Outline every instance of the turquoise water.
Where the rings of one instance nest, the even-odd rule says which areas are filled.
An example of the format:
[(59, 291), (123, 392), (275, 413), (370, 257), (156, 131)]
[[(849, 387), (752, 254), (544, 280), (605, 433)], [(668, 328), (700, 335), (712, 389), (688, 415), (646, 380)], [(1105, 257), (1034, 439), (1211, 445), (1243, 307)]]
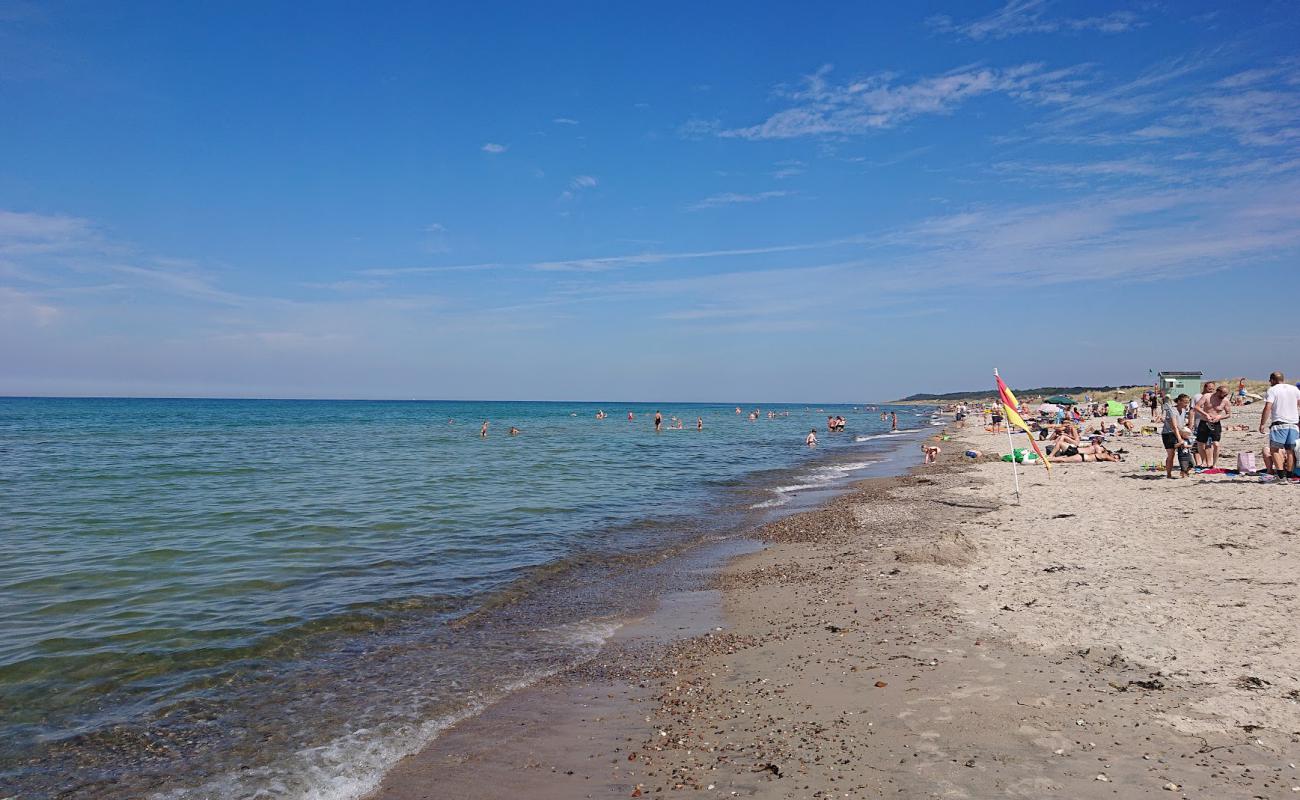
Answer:
[[(728, 405), (71, 399), (8, 399), (0, 403), (0, 789), (24, 797), (356, 797), (395, 759), (502, 693), (590, 654), (653, 590), (636, 570), (674, 548), (743, 524), (807, 490), (833, 485), (886, 454), (897, 441), (877, 414), (842, 406), (772, 408), (790, 415), (751, 421)], [(653, 433), (655, 409), (683, 418), (687, 429)], [(900, 428), (929, 426), (929, 411), (900, 407)], [(824, 419), (833, 412), (850, 419), (847, 433), (827, 434)], [(802, 444), (812, 426), (823, 442), (814, 452)], [(489, 437), (477, 435), (484, 419), (492, 420)]]

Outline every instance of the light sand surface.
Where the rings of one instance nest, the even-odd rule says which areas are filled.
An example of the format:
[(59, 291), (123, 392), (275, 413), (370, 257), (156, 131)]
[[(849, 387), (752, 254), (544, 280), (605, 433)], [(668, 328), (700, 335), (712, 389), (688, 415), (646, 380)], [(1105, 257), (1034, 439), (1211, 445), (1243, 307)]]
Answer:
[[(1300, 488), (1212, 478), (1173, 480), (1137, 467), (1162, 455), (1159, 437), (1126, 437), (1114, 444), (1131, 451), (1125, 463), (1057, 465), (1051, 478), (1037, 465), (1022, 471), (1022, 498), (1016, 506), (1007, 463), (970, 464), (959, 454), (969, 447), (1006, 451), (1006, 437), (955, 429), (939, 463), (902, 478), (872, 480), (826, 507), (763, 528), (767, 549), (735, 560), (717, 580), (725, 616), (679, 642), (626, 636), (590, 664), (467, 722), (398, 769), (376, 798), (650, 797), (1257, 798), (1300, 797), (1300, 711), (1297, 637)], [(1260, 446), (1261, 435), (1229, 434), (1226, 451)], [(667, 612), (669, 621), (694, 613), (688, 603)]]

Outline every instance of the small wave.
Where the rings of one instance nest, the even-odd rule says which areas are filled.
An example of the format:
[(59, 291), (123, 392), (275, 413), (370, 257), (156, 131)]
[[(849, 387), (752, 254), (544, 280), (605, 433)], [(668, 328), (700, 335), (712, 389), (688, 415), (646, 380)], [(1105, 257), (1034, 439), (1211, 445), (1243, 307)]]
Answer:
[(196, 787), (163, 791), (150, 795), (150, 800), (203, 800), (214, 797), (281, 798), (285, 800), (355, 800), (375, 791), (391, 767), (405, 757), (420, 751), (449, 727), (479, 714), (493, 703), (559, 672), (562, 668), (543, 670), (500, 687), (497, 691), (473, 698), (461, 710), (418, 723), (402, 723), (358, 729), (320, 746), (305, 748), (294, 753), (289, 763), (227, 773)]
[(814, 470), (814, 474), (818, 476), (823, 475), (827, 475), (833, 477), (837, 475), (862, 469), (876, 462), (873, 461), (862, 461), (860, 462), (847, 462), (819, 467)]
[(546, 631), (555, 636), (566, 644), (581, 646), (586, 653), (593, 654), (597, 650), (622, 627), (623, 623), (614, 621), (585, 621), (570, 623), (550, 628)]
[(890, 438), (898, 436), (905, 432), (903, 429), (899, 431), (857, 436), (853, 440), (858, 443), (885, 438)]

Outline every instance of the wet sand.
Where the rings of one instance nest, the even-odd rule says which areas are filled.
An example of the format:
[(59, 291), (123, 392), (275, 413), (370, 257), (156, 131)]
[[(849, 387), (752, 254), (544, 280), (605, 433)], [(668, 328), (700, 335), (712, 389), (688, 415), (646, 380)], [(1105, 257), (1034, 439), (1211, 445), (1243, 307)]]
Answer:
[[(1022, 473), (1023, 502), (1014, 505), (1008, 464), (970, 464), (958, 454), (972, 445), (984, 451), (1006, 450), (1006, 437), (954, 429), (939, 463), (903, 477), (869, 480), (825, 508), (789, 517), (757, 531), (767, 548), (733, 560), (706, 590), (675, 593), (656, 614), (628, 626), (592, 662), (524, 691), (457, 727), (391, 772), (375, 798), (575, 798), (672, 796), (786, 798), (875, 797), (1124, 797), (1268, 798), (1300, 796), (1300, 644), (1296, 636), (1300, 569), (1295, 488), (1211, 478), (1170, 481), (1137, 468), (1160, 452), (1158, 436), (1120, 440), (1131, 455), (1123, 464), (1058, 465), (1050, 481), (1039, 466)], [(1230, 434), (1226, 450), (1259, 445), (1247, 434)]]

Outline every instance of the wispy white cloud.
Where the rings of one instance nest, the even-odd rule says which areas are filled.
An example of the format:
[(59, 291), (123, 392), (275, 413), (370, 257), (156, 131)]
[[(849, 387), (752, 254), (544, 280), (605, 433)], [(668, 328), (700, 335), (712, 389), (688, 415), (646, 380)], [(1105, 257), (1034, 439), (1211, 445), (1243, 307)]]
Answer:
[(317, 282), (307, 282), (302, 285), (308, 288), (319, 289), (341, 292), (362, 292), (382, 289), (388, 286), (386, 282), (374, 280), (338, 280), (340, 281)]
[(858, 238), (847, 238), (821, 242), (758, 247), (661, 253), (642, 253), (603, 257), (538, 262), (531, 265), (532, 269), (553, 272), (602, 272), (632, 266), (678, 261), (761, 255), (802, 251), (834, 247), (859, 242)]
[(4, 323), (45, 327), (57, 321), (63, 313), (58, 307), (33, 294), (10, 287), (0, 285), (0, 322)]
[(1024, 102), (1040, 104), (1062, 103), (1074, 97), (1072, 92), (1081, 85), (1079, 67), (1045, 71), (1041, 64), (1026, 64), (1008, 68), (968, 67), (903, 83), (892, 73), (880, 74), (840, 84), (831, 82), (829, 65), (806, 77), (801, 88), (777, 91), (780, 96), (790, 101), (791, 107), (777, 113), (758, 125), (716, 131), (716, 135), (727, 138), (762, 139), (782, 139), (809, 136), (850, 136), (893, 127), (923, 115), (947, 115), (963, 103), (982, 96), (1000, 95)]
[(579, 121), (571, 118), (564, 117), (558, 117), (552, 120), (554, 124), (567, 125), (578, 125)]
[(481, 151), (490, 154), (500, 154), (506, 152), (508, 149), (508, 145), (504, 145), (499, 143), (489, 142), (482, 145)]
[(359, 270), (356, 274), (377, 277), (393, 277), (409, 275), (432, 274), (451, 272), (467, 272), (491, 270), (502, 266), (497, 263), (476, 263), (476, 264), (390, 268), (371, 268)]
[(792, 195), (793, 192), (782, 190), (771, 190), (755, 193), (737, 193), (729, 192), (712, 195), (685, 207), (690, 211), (695, 211), (737, 204), (750, 204)]
[(574, 177), (569, 181), (568, 188), (563, 191), (560, 195), (560, 200), (564, 201), (573, 200), (581, 193), (587, 190), (592, 189), (599, 185), (599, 181), (596, 177), (588, 175), (579, 175)]
[(1120, 179), (1143, 178), (1180, 182), (1188, 179), (1187, 175), (1140, 158), (1128, 158), (1078, 162), (999, 162), (993, 165), (994, 169), (1003, 174), (1013, 176), (1034, 176), (1069, 179)]
[(1120, 10), (1099, 16), (1079, 17), (1050, 16), (1048, 0), (1008, 0), (1004, 6), (989, 15), (962, 23), (957, 22), (947, 15), (935, 15), (926, 20), (927, 25), (941, 32), (954, 33), (978, 41), (989, 39), (1002, 39), (1024, 34), (1038, 33), (1094, 31), (1104, 33), (1121, 33), (1146, 25), (1134, 12)]
[(1246, 181), (1231, 184), (1116, 194), (1099, 194), (1056, 204), (980, 209), (933, 218), (892, 234), (889, 239), (912, 253), (902, 259), (915, 278), (927, 275), (950, 282), (1013, 281), (1066, 282), (1100, 280), (1149, 280), (1165, 276), (1197, 274), (1261, 259), (1284, 257), (1300, 245), (1300, 185), (1294, 181), (1265, 183)]

